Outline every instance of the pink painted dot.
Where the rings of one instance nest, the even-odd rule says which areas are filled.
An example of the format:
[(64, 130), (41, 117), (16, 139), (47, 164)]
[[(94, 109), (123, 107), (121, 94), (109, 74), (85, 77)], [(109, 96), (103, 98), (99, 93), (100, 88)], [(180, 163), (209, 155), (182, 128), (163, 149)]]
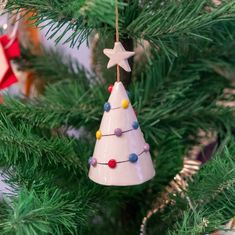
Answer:
[(116, 128), (114, 132), (114, 134), (118, 137), (122, 136), (122, 129), (120, 128)]
[(89, 160), (89, 164), (93, 166), (94, 168), (97, 164), (97, 159), (93, 157), (92, 156)]
[(148, 143), (147, 142), (144, 146), (144, 151), (147, 152), (150, 150), (150, 147)]

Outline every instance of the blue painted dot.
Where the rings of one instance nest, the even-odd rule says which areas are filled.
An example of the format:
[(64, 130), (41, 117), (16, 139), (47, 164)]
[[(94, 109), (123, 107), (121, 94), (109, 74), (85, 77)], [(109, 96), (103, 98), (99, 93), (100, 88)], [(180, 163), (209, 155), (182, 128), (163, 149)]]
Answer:
[(134, 121), (132, 125), (133, 129), (138, 129), (139, 127), (139, 123), (136, 121)]
[(137, 162), (138, 160), (138, 155), (134, 153), (133, 153), (129, 155), (129, 161), (133, 163)]
[(106, 102), (104, 105), (104, 111), (109, 112), (111, 108), (111, 106), (109, 102)]

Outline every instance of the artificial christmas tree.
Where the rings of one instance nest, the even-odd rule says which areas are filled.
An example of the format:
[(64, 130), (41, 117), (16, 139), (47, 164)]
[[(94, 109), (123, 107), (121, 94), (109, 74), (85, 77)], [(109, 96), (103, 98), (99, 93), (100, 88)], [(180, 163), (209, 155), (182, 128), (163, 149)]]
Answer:
[[(94, 183), (88, 177), (87, 157), (93, 155), (97, 160), (91, 159), (90, 164), (101, 163), (109, 164), (101, 167), (113, 174), (118, 170), (129, 165), (128, 174), (142, 161), (142, 156), (134, 163), (129, 163), (129, 155), (118, 154), (108, 147), (116, 155), (100, 160), (104, 155), (93, 154), (94, 136), (95, 131), (100, 129), (96, 136), (102, 141), (114, 138), (119, 141), (128, 135), (115, 128), (126, 129), (118, 123), (112, 123), (114, 129), (106, 133), (100, 125), (103, 112), (101, 108), (108, 99), (107, 86), (115, 80), (115, 70), (106, 71), (108, 59), (103, 53), (104, 48), (113, 48), (113, 41), (116, 27), (115, 20), (115, 0), (60, 0), (9, 0), (6, 7), (7, 12), (31, 13), (31, 17), (37, 26), (44, 26), (48, 29), (47, 37), (75, 48), (85, 41), (90, 45), (93, 61), (93, 71), (89, 72), (73, 59), (55, 50), (42, 49), (43, 53), (33, 54), (23, 47), (20, 62), (20, 70), (31, 71), (40, 78), (45, 85), (44, 93), (35, 99), (23, 97), (4, 97), (4, 104), (0, 105), (0, 159), (4, 180), (11, 189), (11, 193), (5, 194), (0, 203), (0, 234), (7, 235), (43, 234), (118, 235), (146, 234), (163, 235), (201, 235), (214, 233), (221, 230), (235, 214), (234, 196), (235, 176), (234, 108), (231, 104), (234, 100), (235, 14), (235, 0), (215, 1), (208, 0), (154, 1), (120, 0), (118, 4), (119, 13), (119, 39), (126, 51), (134, 51), (136, 56), (129, 61), (132, 73), (127, 73), (120, 68), (120, 78), (130, 95), (125, 97), (137, 112), (139, 126), (136, 133), (144, 132), (144, 140), (138, 147), (139, 151), (144, 143), (149, 143), (156, 175), (153, 179), (143, 184), (129, 187), (108, 187)], [(216, 137), (211, 152), (201, 148), (200, 156), (193, 157), (190, 153), (204, 138), (210, 138), (211, 134)], [(196, 162), (197, 171), (182, 179), (182, 171), (185, 167), (184, 160), (186, 156), (189, 161)], [(122, 118), (120, 123), (130, 126), (136, 117), (132, 111), (130, 123)], [(70, 129), (78, 129), (76, 137), (70, 134)], [(110, 110), (110, 114), (115, 115), (124, 110), (117, 110)], [(126, 154), (136, 153), (133, 145)], [(112, 160), (119, 159), (128, 161), (120, 164)], [(92, 173), (102, 165), (91, 166)], [(102, 136), (109, 133), (117, 135), (110, 137)], [(203, 158), (203, 164), (197, 162)], [(109, 87), (112, 96), (113, 88)], [(173, 186), (180, 190), (172, 190)], [(145, 159), (150, 159), (148, 153)], [(131, 159), (136, 160), (136, 154)]]

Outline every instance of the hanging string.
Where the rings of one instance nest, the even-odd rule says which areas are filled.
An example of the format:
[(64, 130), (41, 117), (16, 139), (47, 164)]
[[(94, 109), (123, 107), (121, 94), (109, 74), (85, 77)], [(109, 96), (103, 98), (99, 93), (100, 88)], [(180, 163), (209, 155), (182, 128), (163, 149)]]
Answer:
[(116, 5), (115, 9), (116, 13), (116, 42), (119, 42), (119, 19), (118, 4), (118, 0), (116, 0)]
[[(118, 4), (118, 0), (116, 0), (115, 8), (116, 18), (116, 42), (119, 42), (119, 19)], [(117, 82), (120, 82), (120, 67), (121, 66), (117, 65)]]

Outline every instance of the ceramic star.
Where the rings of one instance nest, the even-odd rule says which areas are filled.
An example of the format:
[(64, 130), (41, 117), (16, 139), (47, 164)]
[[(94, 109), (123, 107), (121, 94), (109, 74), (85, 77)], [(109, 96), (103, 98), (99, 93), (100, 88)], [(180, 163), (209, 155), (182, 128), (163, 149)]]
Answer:
[(124, 48), (120, 42), (115, 42), (115, 45), (113, 49), (104, 49), (104, 54), (110, 59), (108, 64), (107, 67), (108, 68), (110, 68), (116, 65), (118, 65), (124, 69), (125, 71), (130, 72), (131, 70), (127, 59), (131, 57), (135, 54), (135, 52), (127, 51)]

